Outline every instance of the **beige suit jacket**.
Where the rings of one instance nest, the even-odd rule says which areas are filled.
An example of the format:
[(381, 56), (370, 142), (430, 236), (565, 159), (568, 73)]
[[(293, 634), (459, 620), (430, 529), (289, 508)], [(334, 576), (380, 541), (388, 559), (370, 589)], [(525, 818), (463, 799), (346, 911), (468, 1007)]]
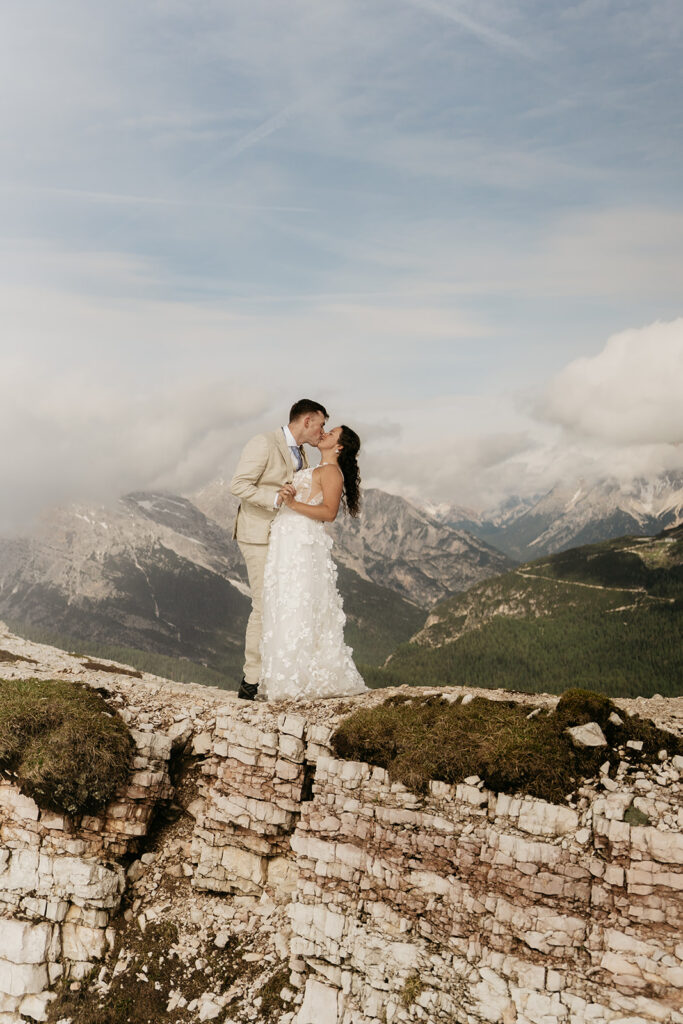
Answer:
[[(278, 490), (285, 484), (292, 481), (294, 470), (291, 451), (288, 446), (282, 429), (255, 436), (246, 444), (231, 482), (231, 493), (241, 500), (234, 526), (233, 537), (245, 543), (268, 544), (270, 527), (277, 511), (274, 505)], [(308, 466), (306, 455), (301, 447), (304, 468)]]

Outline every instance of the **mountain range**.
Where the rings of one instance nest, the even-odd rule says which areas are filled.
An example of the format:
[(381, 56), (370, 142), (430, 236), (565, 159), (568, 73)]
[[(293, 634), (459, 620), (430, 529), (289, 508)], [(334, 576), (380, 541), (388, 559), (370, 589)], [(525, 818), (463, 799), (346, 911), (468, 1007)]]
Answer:
[[(190, 496), (137, 491), (104, 508), (74, 505), (47, 511), (34, 531), (24, 537), (0, 539), (0, 614), (16, 631), (32, 638), (118, 659), (172, 677), (232, 686), (239, 678), (244, 630), (249, 611), (249, 592), (240, 552), (231, 535), (237, 503), (220, 477)], [(365, 489), (360, 519), (341, 516), (330, 527), (347, 618), (347, 638), (360, 664), (378, 666), (419, 631), (433, 606), (508, 571), (520, 560), (566, 549), (577, 543), (626, 533), (649, 533), (682, 517), (683, 479), (670, 477), (649, 482), (637, 481), (627, 490), (607, 481), (595, 486), (557, 487), (541, 498), (511, 499), (493, 512), (479, 513), (453, 506), (420, 506), (377, 489)]]
[[(130, 493), (109, 507), (72, 506), (48, 511), (30, 536), (0, 540), (0, 616), (24, 635), (82, 649), (87, 653), (122, 657), (141, 668), (180, 672), (181, 677), (221, 683), (239, 681), (243, 636), (250, 605), (244, 565), (231, 529), (237, 504), (224, 480), (217, 479), (192, 496), (144, 492)], [(365, 517), (334, 524), (335, 555), (347, 618), (347, 639), (360, 663), (380, 663), (423, 624), (428, 608), (443, 597), (510, 566), (510, 560), (479, 539), (441, 523), (401, 499), (377, 490), (364, 493)]]
[(683, 521), (683, 474), (671, 473), (648, 479), (637, 479), (625, 484), (613, 478), (607, 478), (590, 484), (585, 481), (559, 483), (546, 494), (529, 498), (512, 498), (489, 512), (479, 512), (456, 505), (426, 505), (425, 510), (439, 521), (456, 529), (465, 530), (504, 552), (516, 561), (523, 561), (584, 544), (595, 543), (628, 534), (652, 535)]

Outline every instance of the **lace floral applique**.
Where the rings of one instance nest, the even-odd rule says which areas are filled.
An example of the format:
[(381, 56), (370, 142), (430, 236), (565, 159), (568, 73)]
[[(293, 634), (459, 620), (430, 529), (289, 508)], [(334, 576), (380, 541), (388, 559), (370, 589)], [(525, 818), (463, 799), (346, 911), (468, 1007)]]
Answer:
[[(313, 520), (284, 506), (273, 521), (264, 578), (261, 693), (270, 700), (287, 699), (312, 699), (364, 692), (367, 688), (353, 662), (351, 649), (345, 644), (343, 634), (346, 619), (337, 586), (337, 568), (331, 556), (332, 542), (321, 521)], [(296, 472), (294, 476), (297, 500), (314, 505), (322, 503), (322, 492), (310, 499), (313, 482), (313, 467)]]

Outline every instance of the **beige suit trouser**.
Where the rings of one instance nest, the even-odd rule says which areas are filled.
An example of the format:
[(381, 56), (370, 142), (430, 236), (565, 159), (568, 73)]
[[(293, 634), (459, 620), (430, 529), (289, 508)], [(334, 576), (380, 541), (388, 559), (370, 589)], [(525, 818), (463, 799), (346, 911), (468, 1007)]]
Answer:
[(246, 564), (252, 601), (252, 609), (246, 629), (245, 646), (244, 679), (248, 684), (259, 685), (261, 671), (261, 654), (260, 649), (262, 633), (262, 606), (264, 573), (268, 549), (268, 543), (255, 543), (237, 542)]

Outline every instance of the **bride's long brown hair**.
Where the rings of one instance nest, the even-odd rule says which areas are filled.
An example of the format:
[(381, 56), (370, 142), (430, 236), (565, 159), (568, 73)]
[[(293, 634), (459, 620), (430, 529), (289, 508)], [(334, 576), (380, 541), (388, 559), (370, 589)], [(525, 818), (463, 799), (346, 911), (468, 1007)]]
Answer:
[(360, 510), (360, 486), (361, 482), (357, 458), (361, 445), (359, 436), (348, 426), (342, 424), (338, 442), (343, 447), (338, 458), (338, 464), (344, 479), (344, 488), (342, 496), (342, 505), (351, 517), (358, 517)]

